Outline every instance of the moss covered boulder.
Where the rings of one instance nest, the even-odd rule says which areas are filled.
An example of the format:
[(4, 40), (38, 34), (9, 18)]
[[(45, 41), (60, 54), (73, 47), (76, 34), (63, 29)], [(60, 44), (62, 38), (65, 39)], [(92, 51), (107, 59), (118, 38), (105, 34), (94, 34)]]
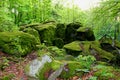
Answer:
[[(81, 66), (79, 62), (73, 61), (61, 61), (63, 62), (54, 60), (52, 63), (46, 63), (43, 68), (39, 71), (37, 75), (38, 79), (43, 80), (54, 80), (59, 77), (62, 78), (66, 79), (65, 80), (70, 78), (71, 76), (78, 75), (78, 76), (82, 75), (82, 72), (76, 73), (76, 69), (79, 69), (84, 67), (82, 66)], [(74, 66), (75, 65), (77, 66)]]
[(71, 55), (76, 56), (80, 54), (85, 55), (91, 55), (95, 56), (97, 60), (110, 61), (115, 59), (117, 57), (111, 53), (106, 51), (102, 49), (99, 42), (97, 41), (76, 41), (72, 42), (68, 44), (64, 45), (64, 47), (69, 55), (70, 53)]
[(63, 39), (63, 41), (65, 37), (65, 33), (66, 25), (62, 23), (58, 23), (60, 24), (57, 24), (56, 29), (56, 37), (59, 38)]
[(112, 38), (105, 36), (104, 36), (99, 40), (101, 44), (108, 44), (114, 47), (119, 48), (120, 48), (120, 42), (116, 40), (113, 40)]
[(37, 26), (42, 25), (39, 23), (31, 23), (33, 24), (21, 25), (20, 28), (21, 32), (22, 31), (26, 28), (30, 28), (28, 27), (33, 28)]
[(59, 38), (55, 38), (53, 41), (53, 45), (59, 47), (57, 48), (62, 48), (64, 46), (64, 42), (63, 39)]
[(41, 42), (43, 43), (43, 42), (47, 45), (52, 45), (53, 39), (54, 41), (55, 35), (56, 25), (51, 23), (46, 23), (48, 24), (44, 24), (34, 27), (37, 31), (38, 31), (41, 38)]
[(97, 59), (98, 60), (107, 61), (108, 62), (112, 60), (116, 60), (115, 59), (116, 56), (111, 53), (104, 50), (99, 47), (96, 46), (91, 44), (91, 54), (95, 56)]
[(65, 50), (66, 48), (67, 53), (73, 55), (73, 56), (77, 56), (78, 55), (82, 52), (86, 54), (90, 53), (89, 52), (90, 42), (86, 41), (74, 41), (68, 44), (64, 45)]
[(29, 53), (33, 50), (36, 49), (36, 45), (37, 45), (35, 37), (27, 33), (21, 32), (0, 32), (0, 50), (6, 53), (17, 56), (23, 56)]
[(81, 28), (81, 24), (79, 23), (71, 23), (66, 26), (65, 35), (65, 43), (69, 43), (76, 40), (77, 30), (80, 26)]
[(34, 36), (38, 44), (39, 43), (40, 45), (40, 37), (38, 31), (32, 28), (28, 27), (29, 28), (25, 28), (23, 31), (30, 34)]
[(94, 41), (95, 39), (95, 37), (93, 31), (90, 27), (81, 27), (77, 29), (77, 40), (83, 40)]
[(63, 47), (64, 43), (65, 35), (66, 25), (62, 23), (58, 23), (56, 27), (55, 38), (53, 42), (53, 45), (58, 47), (61, 48)]

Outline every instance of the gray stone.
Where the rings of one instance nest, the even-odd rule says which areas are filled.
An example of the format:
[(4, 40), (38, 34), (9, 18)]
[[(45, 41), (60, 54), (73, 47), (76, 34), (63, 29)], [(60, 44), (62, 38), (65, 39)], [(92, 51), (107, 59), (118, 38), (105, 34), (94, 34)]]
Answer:
[(36, 78), (36, 75), (38, 72), (39, 71), (43, 68), (45, 63), (49, 63), (53, 61), (52, 60), (50, 57), (51, 56), (45, 55), (41, 57), (41, 60), (38, 59), (40, 58), (38, 58), (34, 60), (30, 63), (28, 69), (29, 67), (29, 71), (27, 72), (28, 76)]

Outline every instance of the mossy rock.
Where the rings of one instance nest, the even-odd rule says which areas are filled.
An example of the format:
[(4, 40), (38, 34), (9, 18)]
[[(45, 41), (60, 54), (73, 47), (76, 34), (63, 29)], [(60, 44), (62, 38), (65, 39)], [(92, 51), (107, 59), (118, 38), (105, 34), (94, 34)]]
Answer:
[(76, 36), (77, 40), (83, 40), (94, 41), (95, 39), (95, 37), (93, 31), (90, 27), (81, 27), (77, 29), (77, 38)]
[(57, 23), (56, 30), (56, 37), (59, 38), (64, 39), (65, 37), (65, 33), (66, 25), (61, 23), (59, 23), (58, 25)]
[(64, 41), (60, 38), (55, 38), (53, 42), (53, 45), (59, 47), (57, 48), (62, 48), (64, 45)]
[(36, 40), (34, 36), (27, 33), (22, 32), (18, 31), (20, 32), (0, 32), (0, 49), (4, 52), (12, 55), (19, 56), (23, 56), (31, 52), (32, 50), (36, 49), (36, 44), (37, 46)]
[(45, 63), (43, 68), (36, 74), (37, 78), (41, 80), (48, 80), (48, 78), (52, 73), (53, 72), (61, 67), (59, 66), (63, 64), (59, 61), (53, 60), (55, 61), (53, 61), (50, 63)]
[[(81, 72), (80, 73), (76, 73), (76, 69), (84, 68), (82, 67), (84, 66), (81, 66), (79, 62), (73, 61), (61, 61), (63, 62), (55, 60), (51, 63), (46, 63), (43, 68), (43, 69), (40, 70), (37, 75), (38, 79), (43, 80), (48, 80), (48, 78), (52, 73), (59, 69), (60, 69), (61, 66), (65, 63), (67, 63), (67, 65), (65, 65), (61, 73), (58, 77), (66, 79), (70, 78), (72, 76), (76, 75), (80, 76)], [(65, 70), (69, 69), (68, 70), (68, 71)], [(48, 73), (49, 75), (49, 76), (47, 75)]]
[[(111, 45), (113, 44), (113, 42), (112, 38), (107, 37), (103, 37), (99, 40), (101, 44), (102, 43), (107, 43)], [(115, 42), (114, 46), (118, 48), (120, 48), (120, 42), (116, 40), (114, 40), (114, 44)]]
[(84, 55), (88, 55), (89, 54), (89, 50), (90, 44), (92, 42), (84, 41), (75, 41), (73, 42), (72, 42), (68, 44), (64, 45), (65, 50), (66, 48), (67, 53), (72, 55), (75, 56), (79, 55), (82, 51)]
[(75, 61), (66, 61), (67, 65), (64, 67), (68, 70), (63, 70), (60, 76), (59, 77), (66, 80), (70, 78), (71, 77), (77, 75), (75, 76), (79, 76), (83, 75), (84, 72), (78, 72), (75, 70), (79, 69), (83, 69), (84, 67), (84, 66), (80, 64), (82, 63)]
[(104, 50), (99, 47), (98, 47), (95, 45), (91, 44), (91, 48), (96, 52), (91, 54), (94, 54), (92, 55), (96, 54), (98, 58), (99, 56), (100, 60), (103, 60), (104, 62), (104, 60), (109, 62), (110, 61), (115, 59), (115, 56), (111, 53)]
[(31, 23), (33, 24), (29, 24), (21, 26), (20, 25), (20, 29), (21, 31), (25, 29), (26, 28), (30, 28), (28, 27), (34, 28), (36, 26), (42, 25), (39, 23)]
[(38, 26), (34, 26), (34, 28), (38, 31), (42, 31), (46, 29), (48, 29), (52, 27), (52, 28), (56, 28), (56, 24), (48, 23), (46, 24), (41, 24)]
[(65, 43), (69, 43), (76, 40), (77, 30), (80, 26), (81, 28), (81, 24), (79, 23), (71, 23), (67, 25), (65, 32)]
[(68, 44), (65, 44), (64, 47), (66, 49), (77, 51), (82, 51), (82, 49), (80, 47), (80, 41), (75, 41)]
[(43, 24), (39, 26), (37, 26), (34, 28), (38, 31), (41, 38), (41, 39), (42, 44), (43, 42), (47, 45), (52, 45), (52, 43), (55, 37), (55, 33), (56, 27), (54, 24)]
[(25, 28), (23, 31), (32, 35), (36, 37), (35, 38), (38, 44), (40, 44), (40, 37), (38, 31), (34, 29), (29, 27), (30, 28)]

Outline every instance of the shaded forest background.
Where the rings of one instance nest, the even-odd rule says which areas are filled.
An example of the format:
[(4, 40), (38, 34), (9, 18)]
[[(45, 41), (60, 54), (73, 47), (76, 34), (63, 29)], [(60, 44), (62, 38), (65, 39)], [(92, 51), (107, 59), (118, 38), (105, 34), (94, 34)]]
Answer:
[[(100, 2), (99, 6), (89, 9), (91, 10), (82, 11), (79, 7), (74, 4), (74, 0), (73, 1), (73, 3), (68, 3), (67, 6), (62, 5), (68, 1), (66, 0), (28, 0), (1, 0), (0, 3), (0, 31), (11, 31), (18, 30), (19, 28), (19, 26), (32, 23), (41, 23), (49, 21), (54, 21), (63, 23), (78, 22), (82, 23), (85, 26), (91, 27), (93, 28), (95, 33), (96, 39), (98, 39), (105, 35), (110, 36), (111, 38), (120, 40), (119, 35), (120, 37), (120, 27), (119, 29), (120, 23), (119, 19), (120, 13), (120, 1), (118, 0), (104, 0)], [(71, 5), (72, 7), (70, 8), (69, 6)]]

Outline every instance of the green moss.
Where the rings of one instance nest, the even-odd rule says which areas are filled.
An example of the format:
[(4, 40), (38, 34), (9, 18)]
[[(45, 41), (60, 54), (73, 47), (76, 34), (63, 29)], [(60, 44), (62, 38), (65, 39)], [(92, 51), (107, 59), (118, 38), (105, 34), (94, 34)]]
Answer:
[(77, 30), (77, 32), (87, 32), (91, 30), (91, 28), (89, 27), (79, 27)]
[(41, 25), (34, 28), (39, 32), (41, 39), (42, 44), (43, 42), (47, 45), (52, 45), (52, 43), (55, 37), (55, 32), (56, 26), (52, 24), (45, 24)]
[(63, 49), (59, 49), (58, 47), (54, 46), (50, 46), (49, 45), (48, 50), (51, 54), (51, 56), (56, 57), (62, 57), (66, 55), (66, 51)]
[(97, 61), (96, 63), (102, 65), (109, 65), (109, 63), (101, 61)]
[(61, 48), (64, 46), (64, 41), (60, 38), (55, 38), (53, 42), (53, 45), (58, 47)]
[(2, 51), (12, 55), (19, 56), (23, 56), (27, 54), (28, 53), (29, 53), (36, 48), (36, 44), (37, 44), (34, 36), (31, 35), (27, 33), (21, 32), (0, 32), (0, 48)]
[(69, 43), (76, 40), (77, 31), (76, 31), (80, 26), (81, 28), (81, 24), (79, 23), (71, 23), (66, 26), (65, 35), (65, 41), (64, 39), (65, 43)]
[(113, 54), (104, 50), (99, 47), (95, 46), (96, 45), (91, 44), (91, 46), (94, 50), (95, 48), (95, 50), (99, 56), (103, 59), (109, 60), (110, 61), (114, 59), (115, 57)]
[(95, 37), (93, 31), (90, 27), (81, 27), (77, 29), (77, 39), (79, 40), (83, 40), (94, 41), (95, 39)]
[(56, 37), (59, 38), (64, 39), (65, 37), (65, 31), (66, 27), (65, 24), (59, 23), (58, 25), (57, 23), (56, 33)]
[(59, 69), (62, 64), (63, 66), (63, 63), (67, 63), (67, 65), (65, 65), (63, 71), (62, 72), (58, 77), (62, 78), (67, 79), (71, 77), (76, 75), (80, 76), (84, 74), (83, 73), (82, 71), (80, 72), (76, 72), (76, 69), (83, 69), (84, 68), (84, 64), (83, 66), (82, 63), (75, 61), (60, 61), (54, 60), (54, 61), (50, 63), (46, 63), (42, 69), (41, 69), (37, 75), (38, 79), (43, 80), (47, 80), (47, 77), (45, 77), (46, 72), (47, 73), (49, 73), (49, 71), (55, 71)]
[(23, 31), (32, 35), (35, 36), (36, 41), (39, 45), (40, 43), (40, 37), (38, 31), (34, 29), (29, 27), (30, 28), (25, 28)]
[[(102, 43), (107, 43), (112, 45), (113, 44), (113, 40), (110, 38), (104, 37), (99, 40), (101, 44)], [(120, 48), (120, 42), (116, 40), (114, 42), (116, 43), (114, 44), (116, 48), (117, 47)]]
[(24, 30), (26, 28), (30, 28), (28, 27), (34, 28), (36, 26), (42, 25), (39, 23), (31, 23), (33, 24), (22, 25), (20, 26), (20, 30)]
[(80, 76), (81, 74), (81, 72), (77, 73), (76, 74), (76, 69), (81, 69), (82, 68), (83, 70), (83, 66), (78, 62), (74, 61), (67, 61), (67, 66), (65, 67), (69, 70), (67, 71), (63, 70), (60, 76), (59, 77), (66, 79), (70, 78), (71, 77), (76, 75)]
[(58, 69), (59, 67), (60, 69), (60, 66), (62, 63), (58, 61), (54, 61), (50, 63), (45, 63), (44, 67), (38, 72), (36, 76), (37, 76), (38, 79), (43, 80), (47, 80), (48, 79), (48, 75), (46, 78), (46, 73), (51, 73), (48, 71), (54, 71)]
[(91, 42), (87, 41), (75, 41), (73, 42), (72, 42), (68, 44), (64, 45), (64, 48), (67, 50), (68, 54), (72, 54), (72, 55), (76, 54), (80, 54), (78, 53), (83, 52), (83, 55), (87, 55), (90, 54), (89, 49)]
[(75, 41), (73, 42), (72, 42), (63, 46), (65, 47), (63, 48), (76, 51), (82, 51), (82, 50), (80, 46), (80, 41)]
[(52, 68), (51, 69), (51, 64), (50, 63), (46, 63), (42, 69), (38, 72), (36, 76), (37, 76), (38, 79), (43, 80), (47, 80), (48, 76), (47, 78), (45, 73), (49, 73), (49, 72)]
[(64, 60), (69, 61), (74, 61), (75, 59), (75, 57), (71, 55), (66, 55), (64, 58)]
[(56, 25), (54, 24), (49, 23), (47, 24), (42, 24), (38, 26), (35, 26), (34, 28), (39, 31), (46, 30), (44, 29), (49, 29), (50, 27), (55, 28), (56, 28)]

